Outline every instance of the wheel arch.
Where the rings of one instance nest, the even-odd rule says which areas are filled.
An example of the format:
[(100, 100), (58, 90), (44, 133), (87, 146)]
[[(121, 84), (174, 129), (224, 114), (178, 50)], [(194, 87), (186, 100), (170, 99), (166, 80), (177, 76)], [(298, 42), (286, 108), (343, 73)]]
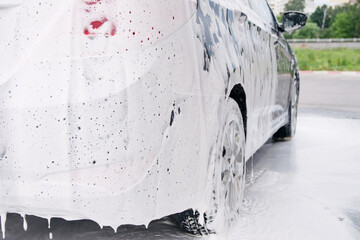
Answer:
[(245, 135), (245, 139), (247, 135), (247, 122), (248, 116), (247, 107), (246, 102), (247, 104), (246, 98), (246, 94), (244, 89), (242, 85), (240, 84), (236, 84), (232, 89), (230, 93), (229, 97), (235, 100), (239, 107), (243, 118), (244, 127)]

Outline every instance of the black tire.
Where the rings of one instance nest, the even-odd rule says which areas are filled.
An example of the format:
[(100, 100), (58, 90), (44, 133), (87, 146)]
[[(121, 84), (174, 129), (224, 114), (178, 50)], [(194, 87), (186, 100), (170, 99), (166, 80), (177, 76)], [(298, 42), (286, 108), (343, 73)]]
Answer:
[[(193, 235), (199, 235), (197, 236), (207, 235), (211, 233), (213, 233), (200, 223), (200, 213), (191, 209), (188, 210), (184, 211), (184, 212), (173, 215), (173, 218), (180, 228), (180, 229), (186, 233)], [(201, 216), (205, 218), (206, 220), (206, 216)]]
[(222, 122), (222, 126), (219, 132), (217, 143), (215, 145), (216, 153), (212, 155), (209, 169), (212, 169), (209, 175), (211, 185), (208, 189), (208, 209), (202, 215), (198, 211), (188, 210), (174, 216), (175, 220), (184, 232), (194, 235), (206, 235), (221, 232), (232, 226), (234, 222), (239, 218), (245, 185), (246, 166), (245, 157), (245, 136), (244, 125), (240, 108), (234, 100), (230, 98), (227, 102), (224, 116)]
[(291, 99), (289, 103), (288, 114), (288, 123), (284, 126), (279, 129), (273, 136), (273, 139), (277, 141), (281, 141), (290, 139), (294, 137), (296, 133), (297, 119), (298, 110), (299, 94), (299, 80), (295, 79), (293, 82), (291, 93)]

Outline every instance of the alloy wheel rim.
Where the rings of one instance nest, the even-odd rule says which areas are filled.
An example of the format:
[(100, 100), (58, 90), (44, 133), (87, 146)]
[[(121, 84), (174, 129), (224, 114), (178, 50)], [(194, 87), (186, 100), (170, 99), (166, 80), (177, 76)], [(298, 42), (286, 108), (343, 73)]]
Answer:
[(222, 193), (222, 197), (225, 201), (225, 205), (228, 209), (227, 208), (227, 212), (231, 212), (235, 213), (238, 209), (241, 187), (241, 179), (243, 176), (244, 171), (243, 166), (244, 159), (241, 138), (241, 129), (237, 121), (231, 121), (228, 126), (225, 132), (222, 146), (221, 165), (221, 185), (223, 189)]

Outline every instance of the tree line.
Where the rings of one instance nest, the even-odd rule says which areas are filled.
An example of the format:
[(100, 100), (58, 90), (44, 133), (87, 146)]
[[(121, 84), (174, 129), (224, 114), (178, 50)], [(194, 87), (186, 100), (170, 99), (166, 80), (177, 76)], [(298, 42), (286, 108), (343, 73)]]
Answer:
[[(357, 0), (357, 3), (353, 4), (348, 3), (340, 6), (330, 7), (326, 5), (317, 8), (314, 13), (309, 16), (307, 25), (302, 29), (291, 34), (285, 34), (285, 37), (289, 39), (292, 38), (296, 39), (315, 38), (360, 38), (360, 0)], [(285, 6), (285, 11), (298, 11), (303, 12), (306, 6), (305, 0), (290, 0)], [(280, 15), (278, 18), (281, 23)]]

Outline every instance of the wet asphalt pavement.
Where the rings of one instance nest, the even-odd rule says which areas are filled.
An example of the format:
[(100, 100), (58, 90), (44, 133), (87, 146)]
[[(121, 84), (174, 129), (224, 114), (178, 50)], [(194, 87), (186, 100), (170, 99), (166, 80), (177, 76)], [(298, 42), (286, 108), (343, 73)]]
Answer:
[[(301, 76), (301, 90), (300, 105), (303, 109), (324, 110), (342, 112), (347, 116), (347, 113), (360, 113), (360, 74), (336, 74), (308, 73), (303, 73)], [(327, 114), (331, 116), (333, 114)]]
[[(313, 240), (325, 239), (360, 240), (360, 76), (354, 76), (319, 74), (303, 74), (297, 136), (291, 141), (274, 143), (270, 142), (263, 146), (248, 163), (247, 185), (245, 192), (244, 208), (239, 222), (232, 231), (220, 236), (214, 235), (203, 239), (286, 240)], [(24, 232), (22, 218), (16, 214), (8, 214), (6, 225), (6, 239), (49, 239), (50, 231), (54, 239), (188, 239), (201, 239), (185, 235), (167, 219), (152, 222), (147, 230), (144, 226), (121, 226), (116, 235), (111, 228), (100, 229), (96, 223), (89, 221), (77, 221), (71, 222), (60, 219), (53, 219), (49, 230), (47, 220), (27, 215), (28, 230)]]

